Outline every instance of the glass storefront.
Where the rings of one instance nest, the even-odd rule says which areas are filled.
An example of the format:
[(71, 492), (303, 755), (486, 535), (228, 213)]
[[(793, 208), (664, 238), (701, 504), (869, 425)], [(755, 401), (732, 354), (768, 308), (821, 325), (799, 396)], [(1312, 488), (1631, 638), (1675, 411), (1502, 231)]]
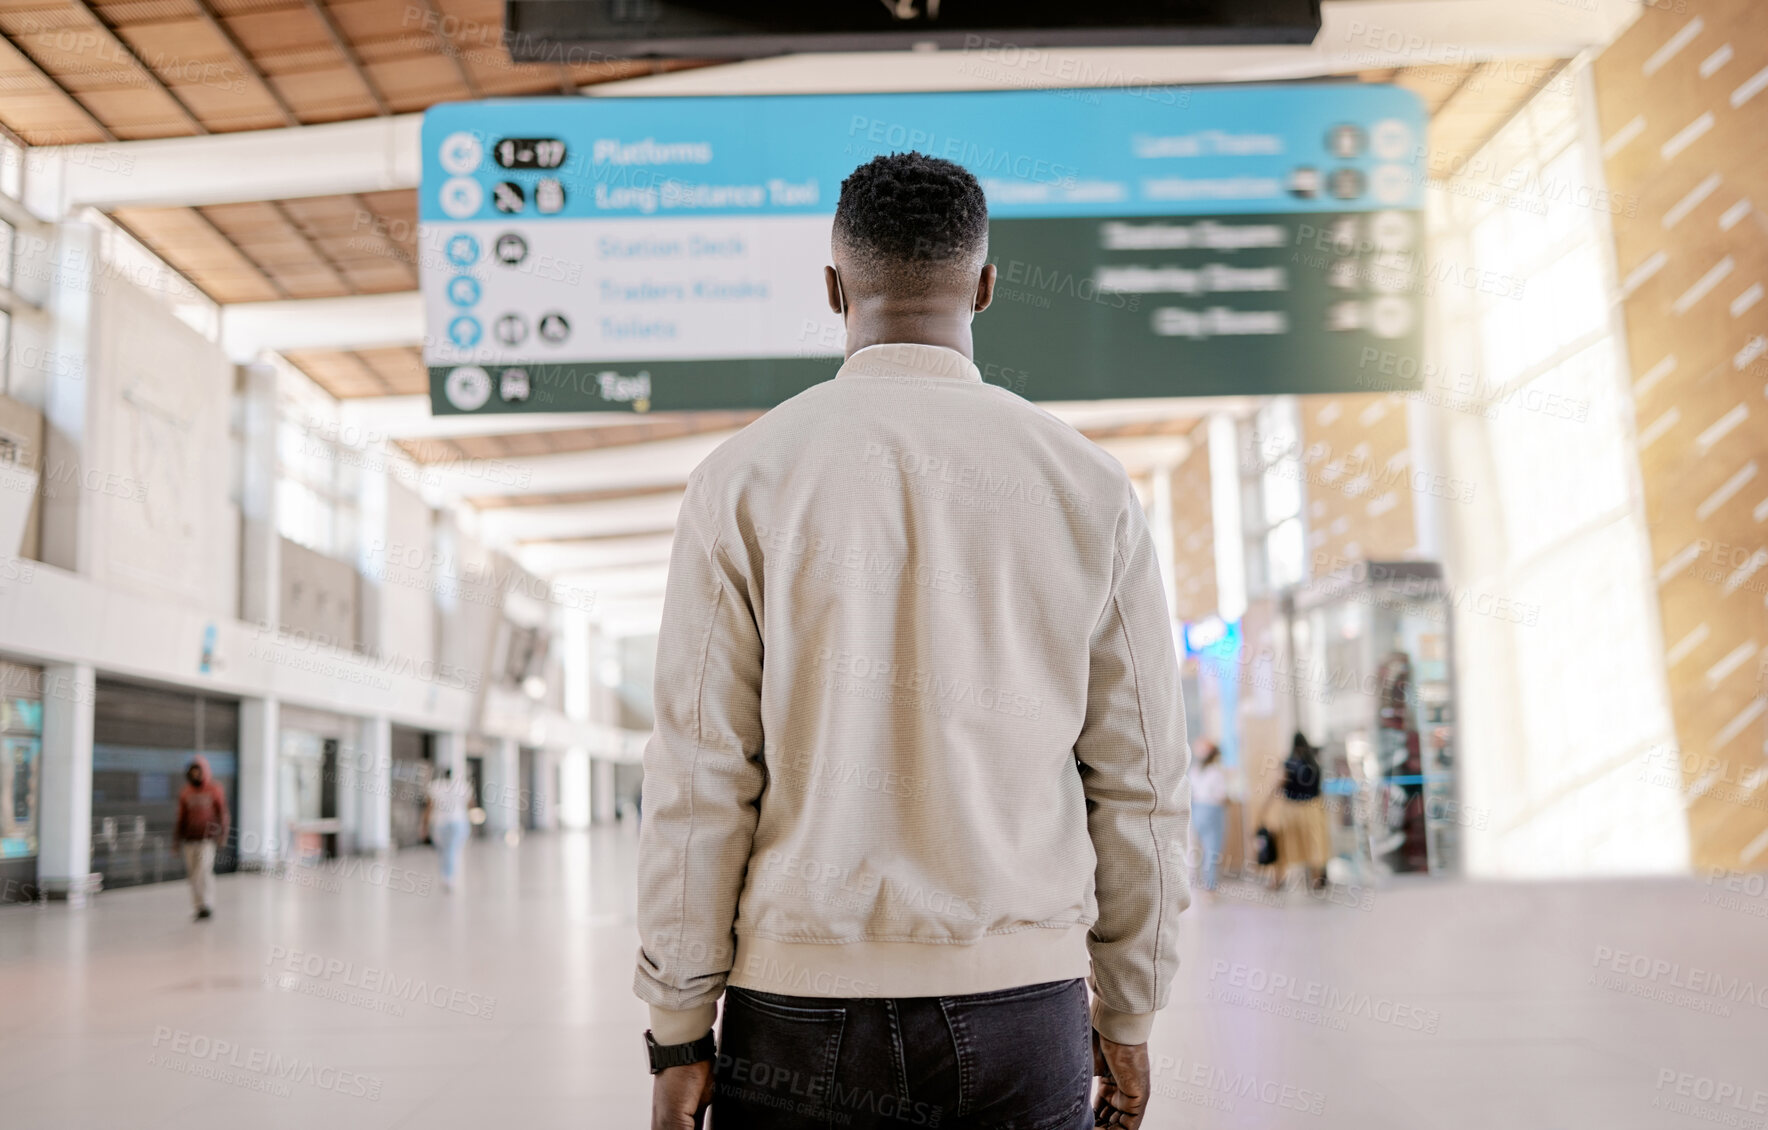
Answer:
[(279, 857), (287, 861), (311, 864), (338, 854), (341, 831), (338, 802), (339, 762), (354, 724), (340, 716), (284, 704), (281, 711), (278, 753), (278, 813), (277, 834), (281, 839)]
[(1298, 662), (1297, 715), (1303, 733), (1320, 748), (1336, 856), (1357, 882), (1402, 873), (1447, 873), (1459, 870), (1459, 813), (1455, 769), (1455, 699), (1451, 666), (1451, 603), (1437, 564), (1426, 562), (1364, 562), (1345, 572), (1305, 585), (1293, 594), (1292, 632)]
[(431, 735), (422, 731), (394, 725), (391, 729), (391, 784), (390, 813), (392, 838), (395, 848), (413, 847), (423, 843), (423, 815), (428, 786), (432, 773)]
[(42, 732), (41, 669), (0, 661), (0, 904), (33, 900), (35, 891)]
[(229, 839), (216, 854), (216, 872), (226, 873), (236, 868), (238, 707), (236, 702), (100, 679), (95, 691), (92, 791), (92, 870), (103, 875), (103, 887), (112, 888), (178, 879), (185, 875), (182, 859), (172, 841), (179, 796), (189, 764), (199, 751), (207, 759), (216, 782), (223, 788), (234, 824)]

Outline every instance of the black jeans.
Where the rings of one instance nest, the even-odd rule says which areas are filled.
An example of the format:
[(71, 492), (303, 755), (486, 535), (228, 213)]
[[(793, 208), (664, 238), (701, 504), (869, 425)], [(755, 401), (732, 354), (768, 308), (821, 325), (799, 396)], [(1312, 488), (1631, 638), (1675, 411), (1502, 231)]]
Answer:
[(1090, 1126), (1091, 1029), (1084, 981), (1075, 979), (965, 996), (886, 999), (803, 998), (731, 988), (726, 991), (712, 1105), (711, 1130), (858, 1130), (875, 1127), (939, 1130), (1081, 1130)]

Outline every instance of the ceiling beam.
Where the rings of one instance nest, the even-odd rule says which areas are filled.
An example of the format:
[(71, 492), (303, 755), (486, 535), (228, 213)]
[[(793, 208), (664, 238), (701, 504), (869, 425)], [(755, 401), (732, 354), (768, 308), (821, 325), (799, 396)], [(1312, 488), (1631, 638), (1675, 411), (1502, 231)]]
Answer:
[(353, 349), (414, 344), (423, 340), (424, 310), (417, 291), (347, 297), (229, 304), (221, 308), (222, 344), (231, 359), (241, 364), (255, 360), (262, 352), (301, 349)]
[[(88, 205), (107, 212), (122, 207), (161, 207), (232, 203), (414, 188), (421, 171), (421, 113), (388, 117), (194, 137), (58, 147), (36, 147), (31, 151), (33, 176), (26, 178), (27, 201), (39, 215), (58, 219)], [(36, 175), (40, 168), (49, 173), (58, 163), (60, 176)]]
[(622, 412), (464, 414), (432, 416), (428, 394), (381, 397), (346, 398), (339, 402), (340, 419), (360, 431), (393, 440), (445, 439), (470, 436), (527, 434), (574, 428), (627, 425), (633, 422), (634, 415)]
[(518, 543), (656, 534), (674, 529), (684, 493), (672, 492), (611, 501), (550, 506), (521, 506), (479, 512), (477, 529), (486, 542), (495, 546), (512, 546)]
[(553, 494), (582, 489), (587, 485), (606, 490), (636, 490), (664, 486), (684, 486), (692, 470), (735, 432), (718, 431), (677, 438), (575, 452), (507, 458), (465, 459), (457, 463), (421, 463), (425, 479), (436, 482), (444, 491), (479, 498)]
[(551, 576), (567, 572), (586, 573), (600, 569), (642, 565), (666, 565), (671, 555), (673, 537), (669, 534), (652, 534), (630, 537), (605, 538), (583, 541), (567, 541), (529, 544), (520, 548), (518, 556), (523, 567), (540, 576)]

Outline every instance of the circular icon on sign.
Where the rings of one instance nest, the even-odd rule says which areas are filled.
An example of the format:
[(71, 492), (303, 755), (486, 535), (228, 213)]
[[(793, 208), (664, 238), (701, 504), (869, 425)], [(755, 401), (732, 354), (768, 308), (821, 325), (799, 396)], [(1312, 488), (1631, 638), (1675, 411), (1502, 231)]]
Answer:
[(493, 327), (494, 336), (504, 346), (517, 346), (528, 338), (529, 328), (525, 318), (518, 313), (507, 313), (498, 317)]
[(1335, 303), (1327, 308), (1327, 330), (1344, 331), (1362, 329), (1365, 323), (1363, 306), (1359, 301), (1349, 300)]
[(1378, 202), (1389, 205), (1398, 205), (1406, 202), (1411, 195), (1413, 184), (1411, 169), (1400, 165), (1382, 165), (1375, 170), (1373, 178), (1373, 194)]
[(1405, 123), (1396, 119), (1383, 119), (1375, 124), (1372, 133), (1372, 150), (1379, 159), (1386, 161), (1396, 161), (1408, 159), (1412, 145), (1412, 135), (1410, 127)]
[(492, 382), (486, 370), (478, 366), (464, 366), (453, 369), (445, 378), (444, 393), (449, 403), (461, 411), (474, 411), (481, 407), (489, 400), (492, 390)]
[(1363, 195), (1366, 187), (1366, 181), (1363, 173), (1355, 168), (1346, 167), (1335, 170), (1330, 176), (1329, 185), (1332, 195), (1338, 199), (1351, 200)]
[(553, 311), (542, 315), (538, 322), (537, 331), (542, 339), (552, 344), (561, 344), (568, 338), (570, 330), (569, 322), (561, 312)]
[(524, 208), (526, 201), (525, 193), (521, 186), (515, 182), (503, 181), (495, 184), (493, 188), (493, 206), (500, 213), (513, 214), (520, 213)]
[(482, 335), (482, 328), (477, 319), (466, 315), (456, 316), (449, 324), (448, 331), (450, 340), (459, 348), (470, 348), (478, 343)]
[(450, 238), (446, 245), (445, 254), (451, 264), (458, 267), (470, 266), (477, 261), (480, 251), (478, 241), (472, 236), (465, 233), (458, 233)]
[(1343, 159), (1356, 158), (1362, 151), (1366, 140), (1364, 132), (1359, 126), (1352, 124), (1340, 124), (1332, 128), (1327, 134), (1327, 147), (1334, 156)]
[(557, 178), (542, 178), (535, 184), (534, 197), (537, 211), (543, 214), (555, 214), (563, 209), (565, 202), (565, 192), (562, 184)]
[(483, 148), (478, 138), (469, 132), (457, 131), (444, 138), (439, 149), (438, 158), (444, 170), (453, 175), (466, 175), (477, 169), (483, 157)]
[(1413, 322), (1413, 304), (1405, 298), (1397, 295), (1387, 295), (1376, 299), (1371, 305), (1369, 328), (1377, 337), (1396, 338), (1404, 335), (1411, 329)]
[(1411, 256), (1396, 252), (1378, 252), (1369, 263), (1368, 276), (1372, 289), (1383, 292), (1396, 292), (1406, 290), (1413, 284), (1415, 264)]
[(1413, 229), (1411, 220), (1404, 212), (1384, 211), (1376, 214), (1371, 223), (1371, 234), (1376, 250), (1383, 251), (1401, 252), (1411, 249)]
[(483, 189), (477, 181), (466, 177), (454, 177), (444, 182), (439, 191), (439, 203), (444, 213), (453, 218), (464, 219), (475, 214), (483, 202)]
[(528, 249), (527, 243), (521, 235), (512, 232), (499, 235), (494, 246), (494, 255), (501, 264), (508, 266), (518, 265), (525, 259)]
[(468, 276), (458, 276), (450, 280), (447, 291), (450, 302), (459, 307), (469, 307), (477, 303), (481, 296), (481, 286), (477, 279)]

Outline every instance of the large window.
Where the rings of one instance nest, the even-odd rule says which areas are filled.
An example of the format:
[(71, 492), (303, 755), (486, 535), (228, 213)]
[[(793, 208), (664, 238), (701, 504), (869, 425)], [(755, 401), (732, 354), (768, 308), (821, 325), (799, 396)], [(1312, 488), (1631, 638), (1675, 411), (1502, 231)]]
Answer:
[(1242, 493), (1249, 595), (1258, 596), (1278, 591), (1306, 579), (1306, 539), (1303, 516), (1304, 494), (1298, 406), (1294, 396), (1267, 397), (1254, 418), (1246, 446), (1249, 454), (1242, 462)]
[[(14, 297), (11, 290), (15, 279), (14, 257), (17, 244), (15, 224), (0, 216), (0, 394), (11, 395), (11, 334)], [(0, 133), (0, 195), (15, 205), (22, 192), (26, 147), (13, 136)], [(5, 461), (4, 453), (0, 451), (0, 461)]]
[[(1676, 869), (1686, 864), (1686, 828), (1676, 793), (1643, 782), (1637, 766), (1655, 745), (1673, 743), (1637, 461), (1607, 210), (1610, 204), (1596, 154), (1597, 129), (1588, 78), (1573, 65), (1573, 82), (1549, 84), (1476, 154), (1451, 155), (1478, 175), (1434, 184), (1429, 203), (1433, 256), (1489, 286), (1440, 285), (1432, 304), (1431, 351), (1455, 406), (1432, 411), (1440, 451), (1478, 490), (1470, 504), (1446, 508), (1452, 589), (1471, 600), (1456, 602), (1456, 647), (1467, 714), (1464, 737), (1466, 801), (1491, 834), (1469, 837), (1469, 869), (1480, 874), (1555, 874)], [(1503, 595), (1515, 616), (1479, 616), (1477, 597)]]
[(278, 424), (277, 520), (281, 536), (334, 559), (353, 561), (356, 550), (358, 519), (356, 504), (359, 477), (355, 462), (341, 457), (340, 447), (319, 428), (305, 425), (286, 410)]

